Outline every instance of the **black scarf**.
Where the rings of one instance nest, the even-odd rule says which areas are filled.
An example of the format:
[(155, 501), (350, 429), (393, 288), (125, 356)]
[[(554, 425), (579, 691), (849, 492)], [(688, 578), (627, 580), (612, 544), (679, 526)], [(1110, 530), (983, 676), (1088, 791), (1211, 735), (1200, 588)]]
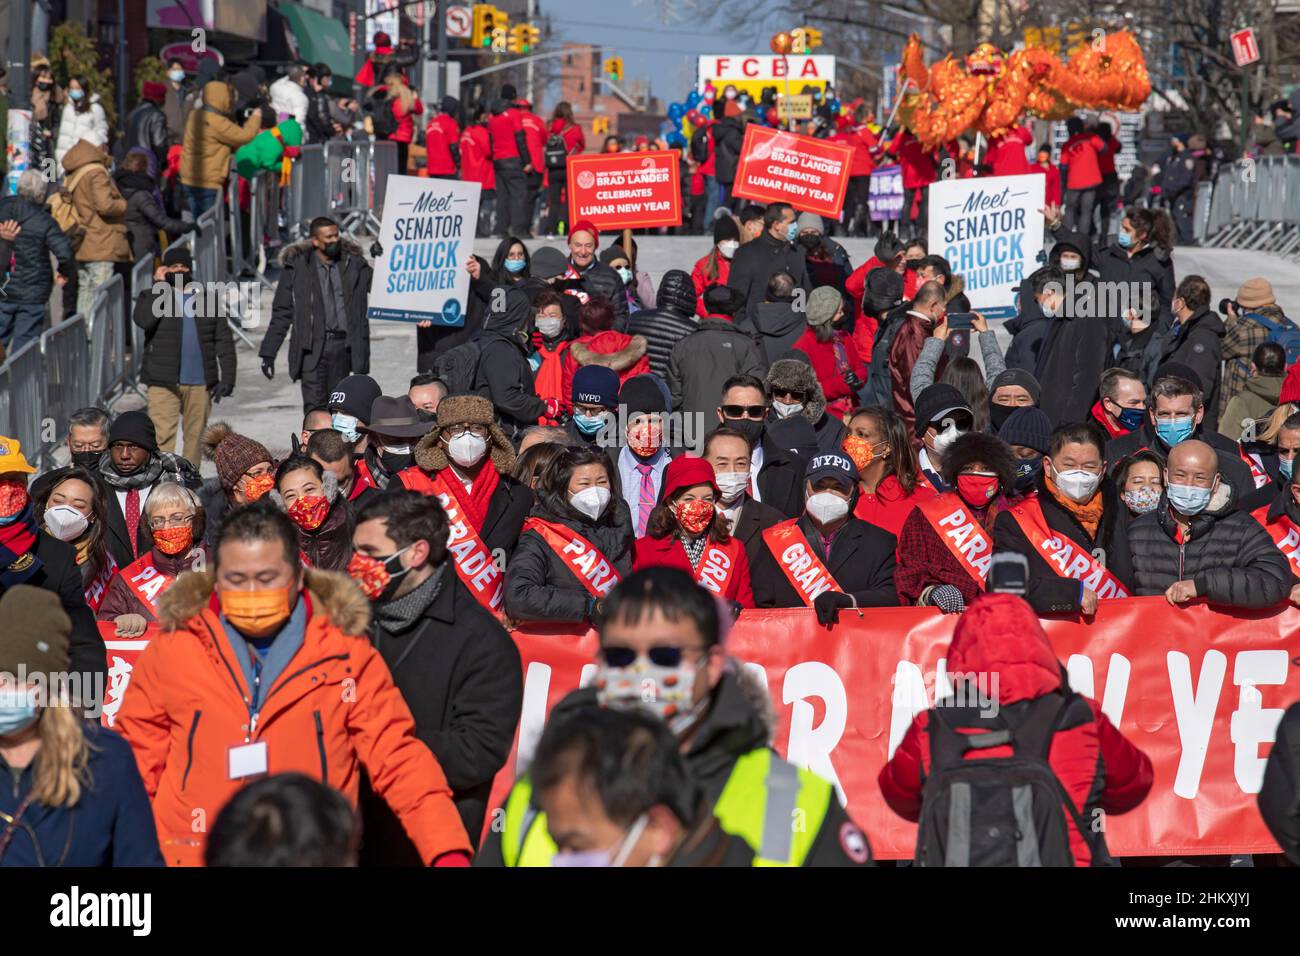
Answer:
[(111, 456), (106, 452), (106, 458), (101, 458), (99, 474), (106, 484), (117, 490), (127, 490), (147, 488), (160, 481), (171, 481), (188, 487), (199, 482), (199, 476), (190, 462), (181, 456), (173, 453), (155, 453), (143, 467), (130, 475), (121, 476), (112, 465)]
[[(441, 591), (447, 565), (445, 560), (426, 581), (404, 596), (387, 602), (373, 604), (373, 614), (376, 621), (386, 634), (400, 634), (408, 631), (433, 602)], [(394, 666), (401, 661), (400, 657)]]

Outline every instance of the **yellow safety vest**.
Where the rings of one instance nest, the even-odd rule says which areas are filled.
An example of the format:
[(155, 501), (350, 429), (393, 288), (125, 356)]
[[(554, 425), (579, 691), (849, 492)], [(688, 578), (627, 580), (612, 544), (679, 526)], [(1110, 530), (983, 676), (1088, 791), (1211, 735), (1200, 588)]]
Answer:
[[(754, 866), (802, 866), (822, 825), (831, 800), (837, 799), (831, 784), (808, 770), (797, 768), (765, 747), (748, 752), (738, 759), (713, 809), (724, 831), (742, 838), (755, 851)], [(549, 836), (544, 814), (532, 804), (531, 780), (525, 775), (513, 786), (506, 803), (501, 844), (503, 860), (507, 867), (548, 867), (558, 849)]]

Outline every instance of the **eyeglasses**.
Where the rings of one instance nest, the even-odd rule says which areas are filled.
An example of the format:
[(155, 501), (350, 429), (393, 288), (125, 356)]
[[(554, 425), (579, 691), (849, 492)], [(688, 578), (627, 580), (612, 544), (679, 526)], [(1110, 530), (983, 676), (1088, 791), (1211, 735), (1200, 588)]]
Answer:
[(192, 524), (194, 515), (189, 514), (175, 514), (165, 517), (161, 516), (149, 519), (149, 528), (154, 531), (174, 527), (183, 527)]
[[(646, 655), (653, 665), (674, 668), (679, 666), (687, 649), (674, 646), (654, 646), (649, 649)], [(627, 647), (609, 646), (601, 649), (600, 654), (605, 664), (610, 667), (626, 668), (635, 663), (639, 655), (635, 650)]]
[(767, 410), (767, 405), (748, 405), (728, 404), (720, 407), (724, 418), (733, 419), (749, 418), (754, 419), (761, 419), (765, 417)]
[(443, 429), (443, 434), (451, 438), (456, 438), (468, 433), (481, 438), (486, 438), (489, 434), (489, 426), (479, 424), (473, 425), (467, 425), (459, 424), (447, 426)]

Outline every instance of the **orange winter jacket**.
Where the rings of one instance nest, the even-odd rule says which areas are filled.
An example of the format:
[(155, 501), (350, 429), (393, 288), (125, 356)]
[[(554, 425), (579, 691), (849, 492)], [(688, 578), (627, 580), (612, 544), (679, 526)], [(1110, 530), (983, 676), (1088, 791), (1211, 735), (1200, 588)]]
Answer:
[[(450, 851), (471, 852), (444, 773), (430, 750), (414, 736), (414, 721), (383, 660), (366, 637), (370, 606), (354, 583), (343, 574), (308, 569), (304, 589), (308, 614), (303, 645), (264, 696), (252, 742), (266, 741), (269, 773), (300, 772), (324, 781), (356, 804), (361, 770), (365, 769), (373, 788), (394, 810), (426, 862)], [(248, 688), (218, 615), (212, 572), (187, 572), (160, 598), (159, 619), (165, 629), (138, 658), (115, 725), (131, 745), (152, 804), (163, 855), (169, 865), (201, 865), (206, 836), (221, 809), (247, 780), (229, 780), (228, 750), (246, 742)]]

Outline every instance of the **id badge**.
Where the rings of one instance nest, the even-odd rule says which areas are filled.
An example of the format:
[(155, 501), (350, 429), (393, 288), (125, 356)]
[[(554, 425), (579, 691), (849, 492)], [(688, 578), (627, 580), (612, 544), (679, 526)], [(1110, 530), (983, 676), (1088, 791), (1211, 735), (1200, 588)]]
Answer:
[(268, 771), (268, 752), (266, 740), (229, 747), (228, 753), (229, 780), (237, 780), (260, 775), (265, 775)]

